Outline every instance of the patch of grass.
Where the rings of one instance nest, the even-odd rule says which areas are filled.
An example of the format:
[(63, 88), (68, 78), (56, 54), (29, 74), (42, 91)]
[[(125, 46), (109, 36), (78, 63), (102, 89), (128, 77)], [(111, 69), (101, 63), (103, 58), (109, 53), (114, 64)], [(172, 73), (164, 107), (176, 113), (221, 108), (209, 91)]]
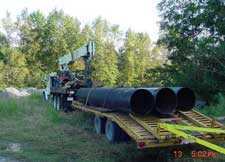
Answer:
[(19, 111), (17, 103), (15, 99), (11, 100), (2, 100), (0, 103), (0, 115), (6, 117), (13, 115), (16, 115)]
[[(114, 162), (148, 162), (155, 161), (155, 156), (154, 155), (156, 151), (152, 150), (137, 150), (136, 145), (132, 142), (127, 142), (115, 144), (111, 144), (105, 139), (104, 135), (96, 135), (93, 130), (93, 118), (92, 114), (77, 111), (69, 113), (57, 112), (52, 108), (51, 104), (44, 102), (39, 95), (34, 94), (28, 97), (17, 99), (0, 99), (0, 154), (14, 158), (22, 161), (67, 162)], [(7, 148), (10, 143), (19, 143), (21, 146), (21, 151), (15, 152), (7, 150)]]
[[(118, 161), (122, 161), (127, 157), (120, 153), (126, 153), (126, 148), (135, 151), (136, 147), (131, 143), (129, 144), (123, 143), (116, 145), (110, 145), (106, 140), (104, 136), (98, 136), (93, 132), (92, 119), (91, 114), (76, 111), (71, 113), (56, 112), (51, 106), (52, 105), (45, 102), (37, 95), (32, 95), (28, 97), (17, 99), (0, 99), (0, 139), (0, 145), (5, 147), (0, 147), (0, 154), (5, 155), (12, 156), (17, 159), (28, 161), (52, 161), (56, 162), (69, 161), (88, 161), (92, 162), (97, 161), (109, 162)], [(11, 152), (7, 151), (5, 145), (10, 143), (20, 143), (22, 146), (22, 152)]]

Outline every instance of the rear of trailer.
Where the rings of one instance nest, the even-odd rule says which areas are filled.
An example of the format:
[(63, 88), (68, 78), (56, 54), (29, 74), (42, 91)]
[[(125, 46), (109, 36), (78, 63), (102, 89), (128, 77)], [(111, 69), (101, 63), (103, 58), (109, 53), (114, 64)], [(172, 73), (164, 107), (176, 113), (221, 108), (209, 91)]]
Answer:
[[(101, 134), (105, 134), (106, 138), (112, 143), (125, 140), (127, 136), (132, 139), (137, 145), (138, 149), (154, 148), (156, 149), (161, 148), (161, 150), (165, 148), (170, 147), (175, 149), (181, 146), (183, 147), (196, 144), (202, 146), (207, 149), (211, 150), (218, 153), (225, 154), (225, 149), (217, 144), (224, 142), (225, 138), (225, 134), (224, 125), (214, 119), (204, 115), (196, 110), (193, 110), (185, 112), (179, 111), (174, 114), (167, 117), (158, 117), (149, 115), (145, 116), (139, 116), (134, 114), (130, 114), (118, 112), (108, 109), (90, 106), (77, 102), (73, 102), (73, 109), (79, 110), (91, 113), (95, 116), (94, 121), (94, 125), (96, 133)], [(209, 152), (205, 152), (206, 156), (210, 156)]]

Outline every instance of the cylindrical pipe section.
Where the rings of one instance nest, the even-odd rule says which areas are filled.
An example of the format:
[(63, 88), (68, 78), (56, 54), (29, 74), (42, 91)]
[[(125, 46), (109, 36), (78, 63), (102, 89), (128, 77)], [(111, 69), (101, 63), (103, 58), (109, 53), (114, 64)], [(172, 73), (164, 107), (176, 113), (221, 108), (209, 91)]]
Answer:
[(186, 111), (190, 111), (195, 105), (196, 100), (194, 92), (189, 88), (185, 87), (173, 87), (171, 88), (175, 93), (177, 97), (177, 110)]
[(155, 109), (157, 113), (165, 115), (169, 115), (174, 113), (176, 109), (177, 102), (176, 97), (176, 95), (171, 89), (167, 88), (144, 88), (147, 90), (152, 94), (153, 94), (155, 101)]
[(148, 92), (148, 91), (144, 89), (126, 88), (117, 88), (113, 89), (108, 97), (106, 107), (113, 109), (124, 110), (124, 108), (128, 110), (131, 112), (138, 114), (147, 114), (151, 112), (153, 110), (154, 106), (154, 99), (153, 95)]
[(154, 106), (154, 99), (153, 95), (146, 90), (145, 89), (125, 88), (81, 88), (77, 90), (76, 96), (77, 100), (88, 105), (93, 106), (112, 109), (121, 111), (126, 112), (139, 114), (143, 115), (149, 113), (153, 110)]

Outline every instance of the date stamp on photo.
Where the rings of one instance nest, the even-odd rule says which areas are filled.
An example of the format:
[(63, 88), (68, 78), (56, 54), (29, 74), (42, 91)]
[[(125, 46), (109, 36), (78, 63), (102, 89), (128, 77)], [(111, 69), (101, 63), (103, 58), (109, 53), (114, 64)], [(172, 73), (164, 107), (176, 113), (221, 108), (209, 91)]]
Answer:
[(187, 155), (193, 158), (213, 158), (217, 156), (217, 153), (213, 151), (205, 150), (192, 150), (189, 152), (185, 152), (181, 150), (174, 150), (172, 152), (172, 156), (176, 159), (178, 159), (182, 158), (186, 155)]

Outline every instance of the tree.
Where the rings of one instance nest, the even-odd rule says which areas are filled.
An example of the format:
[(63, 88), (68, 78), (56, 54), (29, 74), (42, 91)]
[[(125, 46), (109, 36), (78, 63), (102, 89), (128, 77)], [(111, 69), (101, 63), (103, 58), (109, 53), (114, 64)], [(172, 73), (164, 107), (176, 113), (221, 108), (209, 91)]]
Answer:
[(2, 22), (1, 20), (3, 28), (6, 34), (6, 36), (5, 34), (8, 43), (12, 46), (17, 46), (19, 42), (19, 35), (18, 35), (19, 33), (17, 23), (14, 23), (9, 12), (6, 12), (6, 17), (2, 19)]
[(9, 48), (9, 43), (6, 37), (3, 33), (0, 32), (0, 60), (3, 61), (5, 60), (6, 54), (6, 49)]
[(218, 0), (208, 0), (204, 1), (200, 0), (180, 0), (176, 1), (170, 0), (163, 0), (159, 5), (159, 10), (160, 10), (162, 19), (161, 24), (161, 30), (162, 34), (159, 43), (163, 43), (169, 50), (169, 59), (171, 63), (170, 68), (172, 68), (174, 72), (170, 76), (177, 84), (192, 87), (202, 94), (208, 96), (217, 92), (220, 91), (224, 92), (225, 86), (223, 79), (225, 75), (224, 71), (225, 69), (225, 57), (224, 53), (225, 47), (224, 38), (225, 32), (224, 28), (225, 22), (224, 16), (225, 12), (225, 2)]
[(124, 44), (124, 49), (120, 50), (122, 51), (121, 55), (120, 66), (120, 72), (121, 70), (120, 76), (120, 80), (121, 84), (126, 86), (130, 86), (134, 85), (135, 82), (137, 78), (137, 74), (135, 68), (136, 70), (135, 64), (136, 66), (135, 59), (135, 43), (136, 45), (135, 37), (135, 33), (131, 32), (133, 31), (128, 31), (126, 34), (126, 36)]
[(0, 48), (9, 47), (9, 43), (5, 35), (1, 32), (0, 33)]
[[(0, 67), (2, 71), (0, 73), (0, 83), (6, 82), (4, 86), (12, 85), (17, 86), (28, 86), (43, 87), (43, 83), (41, 81), (45, 75), (53, 71), (58, 71), (58, 61), (59, 57), (72, 52), (89, 41), (94, 41), (96, 44), (96, 52), (91, 64), (91, 76), (96, 85), (105, 86), (117, 86), (117, 84), (129, 86), (139, 86), (151, 82), (146, 73), (148, 70), (160, 64), (160, 59), (157, 58), (161, 54), (157, 47), (154, 47), (147, 33), (137, 33), (130, 31), (127, 32), (125, 38), (123, 33), (118, 25), (112, 25), (100, 17), (96, 18), (92, 24), (86, 24), (81, 30), (80, 23), (77, 19), (65, 14), (62, 10), (57, 10), (55, 9), (46, 16), (40, 11), (36, 11), (29, 13), (27, 9), (26, 9), (18, 16), (16, 21), (12, 21), (9, 12), (3, 20), (4, 34), (0, 33)], [(84, 61), (81, 59), (70, 65), (71, 70), (75, 71), (84, 69)], [(10, 68), (12, 65), (12, 71)]]
[(25, 85), (27, 77), (29, 72), (26, 66), (26, 60), (24, 56), (17, 47), (13, 47), (17, 45), (18, 38), (13, 35), (14, 33), (19, 34), (15, 31), (18, 31), (15, 24), (11, 21), (10, 15), (11, 14), (7, 13), (7, 17), (1, 21), (3, 21), (3, 26), (6, 32), (6, 35), (2, 33), (0, 33), (0, 88), (3, 88), (7, 86), (15, 86), (20, 87)]
[(118, 62), (117, 57), (117, 52), (115, 51), (115, 47), (113, 43), (114, 43), (109, 35), (113, 35), (117, 34), (115, 33), (111, 30), (112, 28), (108, 23), (106, 20), (102, 20), (101, 18), (97, 18), (94, 22), (93, 24), (94, 36), (94, 40), (96, 43), (96, 55), (92, 63), (92, 79), (100, 84), (104, 86), (113, 86), (116, 84), (118, 77), (118, 65), (117, 67)]
[(45, 27), (45, 35), (46, 37), (45, 42), (46, 48), (44, 53), (44, 57), (47, 57), (45, 61), (46, 61), (47, 69), (54, 70), (54, 71), (58, 69), (58, 57), (66, 54), (72, 52), (80, 46), (79, 40), (80, 24), (78, 20), (66, 15), (61, 11), (54, 10), (48, 15), (47, 19), (47, 23)]
[(20, 48), (22, 52), (26, 57), (27, 62), (30, 70), (31, 75), (29, 80), (28, 78), (28, 84), (32, 86), (37, 85), (37, 81), (41, 87), (41, 82), (43, 75), (48, 73), (54, 71), (58, 70), (58, 58), (61, 56), (71, 52), (78, 48), (82, 43), (79, 39), (80, 35), (80, 24), (78, 20), (70, 16), (66, 15), (61, 11), (53, 10), (46, 18), (40, 11), (36, 11), (29, 14), (25, 9), (20, 16), (18, 20), (20, 35)]
[(31, 86), (41, 87), (42, 85), (41, 81), (43, 77), (45, 71), (47, 72), (45, 64), (45, 59), (47, 59), (43, 57), (43, 55), (45, 47), (44, 38), (45, 40), (45, 31), (46, 19), (44, 15), (39, 11), (36, 11), (29, 14), (27, 10), (23, 10), (21, 14), (22, 15), (19, 15), (16, 23), (18, 24), (19, 35), (20, 37), (19, 48), (22, 53), (25, 57), (27, 66), (29, 70), (29, 76), (26, 80), (26, 85)]
[(24, 55), (22, 54), (18, 51), (14, 49), (9, 49), (7, 55), (7, 57), (4, 64), (2, 61), (0, 62), (1, 80), (0, 82), (4, 83), (3, 86), (12, 86), (23, 87), (26, 82), (27, 77), (29, 73), (29, 70), (27, 69), (26, 62)]
[(152, 68), (154, 68), (154, 64), (152, 62), (152, 51), (153, 45), (147, 33), (137, 33), (133, 32), (129, 29), (126, 34), (126, 37), (124, 41), (124, 49), (122, 50), (120, 66), (121, 72), (120, 78), (121, 82), (121, 84), (128, 86), (138, 86), (142, 85), (147, 81), (145, 76), (147, 69)]

